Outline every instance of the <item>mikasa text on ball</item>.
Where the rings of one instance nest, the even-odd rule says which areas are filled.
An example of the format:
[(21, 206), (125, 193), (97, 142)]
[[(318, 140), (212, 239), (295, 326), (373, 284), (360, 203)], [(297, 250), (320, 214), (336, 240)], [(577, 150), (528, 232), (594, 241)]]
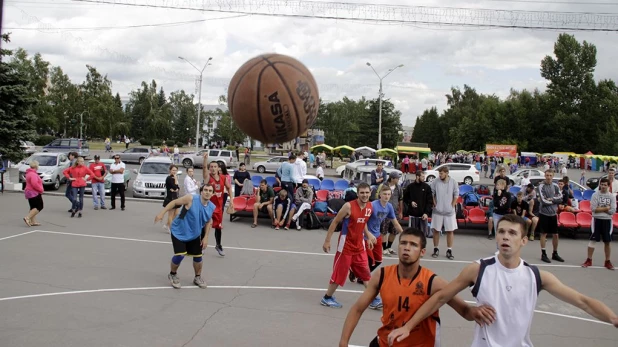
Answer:
[(291, 57), (279, 54), (263, 54), (249, 60), (240, 67), (233, 77), (228, 88), (228, 107), (233, 120), (242, 131), (252, 138), (267, 144), (281, 143), (291, 141), (302, 134), (313, 125), (316, 119), (319, 105), (319, 95), (316, 81), (304, 64)]

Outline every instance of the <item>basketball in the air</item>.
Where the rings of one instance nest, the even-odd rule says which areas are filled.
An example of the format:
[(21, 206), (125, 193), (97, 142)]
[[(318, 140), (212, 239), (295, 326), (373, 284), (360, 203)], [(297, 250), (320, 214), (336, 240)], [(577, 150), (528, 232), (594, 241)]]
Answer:
[(228, 90), (228, 109), (236, 125), (246, 134), (250, 137), (266, 144), (282, 143), (290, 141), (298, 137), (309, 129), (316, 120), (319, 106), (319, 97), (317, 85), (313, 76), (304, 64), (291, 57), (279, 54), (265, 54), (250, 59), (239, 68), (231, 80)]

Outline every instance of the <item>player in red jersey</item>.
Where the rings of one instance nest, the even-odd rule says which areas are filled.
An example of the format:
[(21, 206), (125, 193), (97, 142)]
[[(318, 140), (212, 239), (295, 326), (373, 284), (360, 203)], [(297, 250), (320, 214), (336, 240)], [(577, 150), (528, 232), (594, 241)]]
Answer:
[[(327, 254), (330, 250), (331, 238), (338, 224), (343, 222), (338, 242), (337, 251), (334, 258), (333, 271), (326, 294), (321, 301), (321, 305), (340, 309), (342, 306), (333, 295), (338, 286), (344, 286), (350, 270), (366, 285), (371, 277), (365, 245), (364, 236), (367, 235), (367, 248), (372, 249), (376, 242), (376, 238), (365, 227), (372, 214), (372, 206), (369, 202), (371, 191), (370, 185), (362, 182), (357, 188), (358, 198), (343, 205), (328, 230), (323, 248)], [(369, 308), (378, 309), (382, 306), (380, 298), (376, 298), (371, 304)]]
[(204, 165), (203, 169), (203, 176), (204, 184), (209, 184), (214, 187), (214, 193), (210, 200), (216, 207), (212, 217), (212, 226), (215, 230), (215, 234), (216, 244), (215, 248), (220, 256), (225, 256), (221, 243), (223, 215), (224, 203), (224, 193), (226, 189), (231, 202), (233, 199), (233, 195), (231, 185), (224, 176), (219, 174), (219, 166), (217, 162), (213, 161), (208, 163), (208, 150), (203, 153), (203, 162), (205, 166), (207, 162), (208, 164), (208, 171)]

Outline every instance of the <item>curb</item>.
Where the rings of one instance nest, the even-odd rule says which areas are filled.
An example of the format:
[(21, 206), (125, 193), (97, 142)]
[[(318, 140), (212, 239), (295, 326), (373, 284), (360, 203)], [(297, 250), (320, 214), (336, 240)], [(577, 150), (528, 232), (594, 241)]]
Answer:
[[(164, 201), (161, 199), (149, 199), (141, 198), (129, 197), (125, 197), (125, 200), (128, 201), (140, 202), (155, 203), (160, 204)], [(46, 192), (42, 195), (47, 196), (55, 196), (64, 197), (65, 195), (64, 193)], [(8, 193), (19, 193), (23, 194), (23, 190), (6, 190), (3, 192)]]

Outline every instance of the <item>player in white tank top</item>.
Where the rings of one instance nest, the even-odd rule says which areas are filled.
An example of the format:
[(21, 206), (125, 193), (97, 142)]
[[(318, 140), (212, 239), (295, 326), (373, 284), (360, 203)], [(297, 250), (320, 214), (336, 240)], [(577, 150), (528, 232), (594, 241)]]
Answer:
[(618, 328), (618, 316), (608, 307), (598, 300), (586, 296), (563, 284), (552, 274), (546, 271), (540, 271), (535, 267), (528, 265), (520, 257), (521, 249), (529, 241), (525, 235), (526, 225), (523, 218), (510, 213), (499, 220), (496, 240), (500, 253), (495, 257), (481, 260), (466, 266), (459, 275), (443, 289), (435, 293), (414, 315), (404, 326), (391, 332), (388, 337), (390, 345), (395, 339), (402, 340), (407, 337), (412, 329), (460, 292), (468, 287), (472, 287), (472, 292), (481, 306), (480, 310), (475, 310), (475, 321), (485, 323), (476, 327), (473, 347), (505, 347), (533, 347), (529, 334), (538, 294), (543, 289), (559, 299), (581, 309), (602, 321), (607, 322)]
[(494, 308), (496, 320), (493, 324), (484, 326), (476, 325), (472, 346), (479, 347), (491, 346), (512, 347), (529, 347), (533, 345), (530, 339), (530, 328), (537, 299), (541, 286), (540, 276), (538, 268), (529, 265), (522, 260), (516, 268), (510, 269), (501, 264), (497, 256), (477, 261), (480, 265), (478, 277), (472, 289), (472, 293), (479, 305), (488, 305)]

